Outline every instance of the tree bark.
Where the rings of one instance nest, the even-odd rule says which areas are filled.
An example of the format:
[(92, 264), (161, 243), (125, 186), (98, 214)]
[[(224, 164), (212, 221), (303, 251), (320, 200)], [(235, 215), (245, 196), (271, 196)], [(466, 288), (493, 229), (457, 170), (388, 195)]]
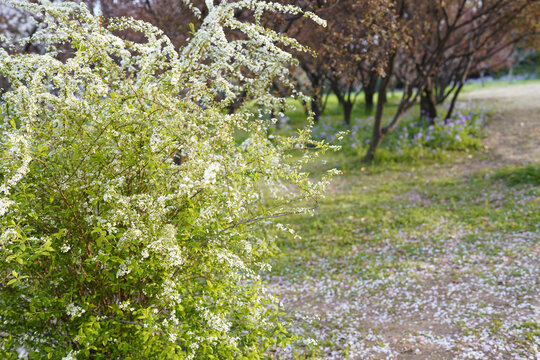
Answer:
[(430, 125), (434, 124), (435, 120), (438, 116), (436, 105), (435, 93), (433, 87), (434, 83), (431, 79), (427, 81), (426, 86), (421, 96), (420, 102), (421, 116), (422, 121), (427, 120)]
[(345, 102), (341, 105), (343, 106), (344, 114), (344, 122), (349, 128), (351, 125), (351, 120), (353, 104), (349, 102)]
[(370, 92), (366, 89), (364, 90), (365, 98), (365, 113), (369, 115), (373, 112), (374, 104), (374, 92)]
[(377, 85), (378, 77), (377, 73), (373, 73), (369, 78), (368, 82), (364, 85), (365, 105), (365, 113), (369, 115), (373, 112), (374, 106), (374, 96), (377, 90)]
[[(381, 145), (384, 136), (382, 124), (383, 116), (387, 98), (387, 90), (390, 79), (390, 76), (388, 76), (382, 80), (379, 86), (376, 112), (375, 116), (373, 129), (372, 136), (369, 147), (365, 156), (363, 160), (365, 162), (369, 162), (373, 161), (376, 149)], [(394, 57), (390, 61), (391, 66), (393, 67)]]
[[(351, 126), (351, 118), (354, 101), (351, 101), (351, 97), (347, 94), (341, 91), (337, 83), (331, 83), (331, 88), (334, 93), (338, 99), (339, 104), (342, 106), (343, 110), (344, 118), (344, 122), (347, 126)], [(351, 89), (348, 90), (351, 91)]]

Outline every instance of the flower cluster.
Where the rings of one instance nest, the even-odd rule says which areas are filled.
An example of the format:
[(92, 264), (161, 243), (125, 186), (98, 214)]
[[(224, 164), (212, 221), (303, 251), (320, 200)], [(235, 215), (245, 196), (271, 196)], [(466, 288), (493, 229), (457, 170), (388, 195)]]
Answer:
[(472, 107), (469, 103), (468, 106), (461, 106), (456, 109), (456, 114), (451, 118), (445, 120), (439, 119), (434, 119), (426, 124), (425, 122), (405, 122), (399, 132), (400, 134), (397, 143), (397, 147), (412, 147), (416, 146), (434, 148), (453, 150), (477, 149), (481, 146), (482, 130), (487, 118), (482, 108)]
[[(395, 131), (384, 140), (383, 144), (395, 154), (400, 154), (407, 150), (426, 148), (434, 150), (475, 150), (482, 147), (483, 129), (487, 121), (487, 117), (482, 107), (469, 103), (457, 103), (455, 115), (450, 118), (443, 120), (438, 118), (432, 119), (420, 119), (411, 115), (406, 116)], [(342, 143), (344, 151), (355, 155), (364, 151), (369, 144), (373, 121), (373, 117), (365, 119), (357, 118), (349, 130)], [(329, 123), (331, 119), (328, 117), (326, 122), (322, 121), (313, 128), (313, 137), (330, 142), (341, 139), (339, 131), (343, 130), (343, 125), (336, 125)]]
[[(272, 239), (265, 235), (266, 220), (293, 213), (310, 211), (336, 172), (332, 171), (317, 182), (303, 169), (317, 154), (331, 147), (310, 139), (310, 125), (293, 136), (268, 138), (268, 115), (282, 109), (286, 99), (274, 97), (268, 89), (275, 80), (287, 83), (289, 65), (295, 61), (285, 49), (305, 50), (295, 41), (263, 27), (259, 21), (264, 12), (302, 13), (298, 8), (260, 1), (210, 2), (202, 24), (185, 47), (177, 50), (158, 28), (134, 19), (102, 19), (93, 16), (82, 3), (13, 1), (6, 2), (29, 12), (43, 23), (30, 39), (20, 39), (20, 44), (39, 41), (49, 50), (44, 55), (0, 52), (0, 72), (12, 85), (0, 101), (0, 277), (7, 280), (0, 285), (0, 354), (1, 358), (12, 358), (22, 346), (34, 358), (210, 358), (258, 358), (270, 347), (289, 338), (267, 306), (275, 300), (264, 292), (260, 274), (275, 251)], [(146, 42), (130, 42), (119, 36), (124, 29), (143, 33)], [(255, 13), (253, 22), (239, 22), (234, 15), (241, 8)], [(235, 114), (227, 114), (226, 107), (242, 98), (244, 102)], [(241, 145), (235, 135), (241, 131), (250, 135)], [(291, 150), (305, 153), (295, 162)], [(243, 32), (231, 40), (228, 31)], [(56, 56), (69, 48), (66, 60)], [(321, 23), (313, 14), (303, 14)]]

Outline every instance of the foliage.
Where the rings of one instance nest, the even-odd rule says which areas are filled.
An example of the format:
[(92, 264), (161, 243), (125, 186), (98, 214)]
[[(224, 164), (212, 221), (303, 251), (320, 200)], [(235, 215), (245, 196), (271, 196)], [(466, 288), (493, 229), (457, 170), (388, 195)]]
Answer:
[(484, 110), (472, 108), (468, 111), (464, 109), (458, 109), (453, 117), (445, 120), (439, 119), (434, 119), (433, 124), (426, 123), (421, 121), (405, 122), (402, 125), (402, 129), (398, 130), (399, 136), (396, 144), (398, 147), (425, 147), (437, 149), (452, 150), (465, 150), (469, 149), (476, 150), (482, 148), (482, 130), (486, 120)]
[[(257, 14), (275, 10), (300, 15), (300, 9), (256, 1), (223, 2), (216, 6), (207, 1), (208, 13), (188, 44), (178, 52), (162, 31), (144, 22), (122, 18), (108, 20), (106, 25), (83, 5), (68, 2), (52, 3), (9, 2), (33, 14), (44, 24), (30, 39), (22, 39), (21, 46), (30, 41), (45, 44), (47, 54), (9, 54), (0, 48), (0, 73), (8, 78), (13, 89), (3, 95), (1, 104), (0, 151), (0, 358), (15, 359), (20, 346), (33, 358), (77, 359), (194, 359), (261, 358), (272, 344), (287, 342), (289, 337), (276, 320), (272, 297), (265, 293), (260, 277), (275, 249), (271, 238), (265, 237), (265, 219), (310, 211), (313, 202), (318, 201), (334, 170), (314, 183), (302, 169), (318, 154), (333, 147), (310, 140), (310, 124), (294, 136), (267, 138), (268, 123), (264, 113), (283, 107), (286, 100), (271, 96), (267, 90), (275, 79), (287, 84), (287, 69), (294, 60), (283, 48), (304, 49), (298, 42), (260, 26), (257, 15), (252, 22), (239, 22), (233, 15), (244, 8)], [(114, 34), (127, 30), (138, 32), (146, 40), (133, 43)], [(225, 109), (241, 96), (245, 102), (234, 115), (227, 115)], [(232, 41), (225, 36), (224, 28), (244, 32), (244, 37)], [(240, 129), (251, 136), (238, 146), (233, 135)], [(62, 62), (55, 56), (68, 46), (71, 55)], [(289, 159), (293, 149), (304, 153), (299, 162)], [(254, 103), (260, 109), (255, 115), (250, 112)], [(264, 206), (270, 196), (275, 207)], [(321, 24), (320, 18), (304, 13)]]
[[(487, 119), (485, 111), (482, 107), (469, 103), (459, 104), (455, 114), (452, 118), (445, 121), (440, 119), (434, 119), (433, 124), (425, 121), (418, 116), (408, 116), (400, 124), (396, 132), (385, 138), (381, 148), (376, 157), (376, 162), (402, 162), (409, 163), (430, 158), (434, 160), (444, 158), (444, 151), (473, 151), (483, 148), (482, 140), (484, 136), (483, 129)], [(372, 117), (358, 117), (341, 143), (342, 147), (341, 154), (347, 157), (349, 162), (365, 151), (372, 131)], [(333, 142), (346, 127), (339, 121), (335, 121), (330, 117), (325, 117), (325, 121), (320, 123), (313, 127), (313, 137), (328, 142)], [(350, 164), (344, 164), (345, 167), (351, 167)]]

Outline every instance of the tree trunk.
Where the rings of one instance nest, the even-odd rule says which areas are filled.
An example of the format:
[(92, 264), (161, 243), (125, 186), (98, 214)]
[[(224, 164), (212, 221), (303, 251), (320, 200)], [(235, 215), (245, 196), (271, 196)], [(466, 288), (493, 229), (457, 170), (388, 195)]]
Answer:
[[(379, 86), (376, 112), (375, 116), (373, 129), (372, 136), (369, 147), (363, 161), (368, 163), (373, 161), (376, 149), (381, 145), (384, 136), (382, 129), (382, 124), (383, 116), (387, 98), (386, 95), (388, 85), (390, 80), (390, 76), (386, 76), (388, 77), (383, 79), (382, 80)], [(390, 63), (393, 68), (393, 57), (390, 62)]]
[(352, 110), (354, 104), (347, 95), (347, 94), (341, 91), (338, 84), (334, 82), (335, 83), (331, 83), (331, 88), (334, 93), (338, 99), (339, 104), (342, 106), (344, 115), (344, 123), (348, 126), (350, 126), (351, 122), (351, 118)]
[(353, 104), (349, 102), (346, 101), (342, 103), (342, 105), (344, 112), (344, 122), (349, 128), (351, 125), (351, 119)]
[(450, 106), (446, 115), (445, 119), (444, 120), (446, 124), (451, 117), (452, 117), (455, 107), (457, 99), (463, 87), (464, 83), (465, 82), (461, 82), (459, 86), (456, 90), (453, 96)]
[(434, 124), (435, 120), (438, 116), (436, 105), (436, 101), (435, 94), (433, 88), (433, 81), (428, 81), (424, 90), (421, 96), (420, 105), (421, 113), (421, 117), (422, 121), (427, 120), (430, 125)]
[(366, 89), (364, 90), (365, 98), (365, 113), (369, 115), (372, 114), (374, 106), (374, 92), (370, 92)]
[(509, 83), (512, 83), (513, 81), (513, 66), (514, 65), (510, 66), (509, 71)]
[(376, 93), (377, 89), (378, 76), (377, 73), (373, 73), (369, 78), (368, 83), (364, 84), (365, 106), (365, 113), (369, 115), (373, 112), (374, 106), (374, 94)]

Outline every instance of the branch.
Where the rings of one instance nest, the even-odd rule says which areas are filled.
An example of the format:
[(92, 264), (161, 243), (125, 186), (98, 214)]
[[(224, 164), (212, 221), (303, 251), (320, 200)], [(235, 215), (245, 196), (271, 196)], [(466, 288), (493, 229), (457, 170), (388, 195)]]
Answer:
[[(264, 216), (257, 217), (235, 223), (221, 230), (221, 232), (223, 232), (240, 225), (246, 224), (263, 220), (282, 217), (284, 216), (301, 214), (303, 212), (299, 211), (294, 211), (290, 212), (287, 212), (275, 214), (274, 215)], [(317, 208), (318, 208), (318, 204), (317, 204), (311, 209), (313, 210)]]

